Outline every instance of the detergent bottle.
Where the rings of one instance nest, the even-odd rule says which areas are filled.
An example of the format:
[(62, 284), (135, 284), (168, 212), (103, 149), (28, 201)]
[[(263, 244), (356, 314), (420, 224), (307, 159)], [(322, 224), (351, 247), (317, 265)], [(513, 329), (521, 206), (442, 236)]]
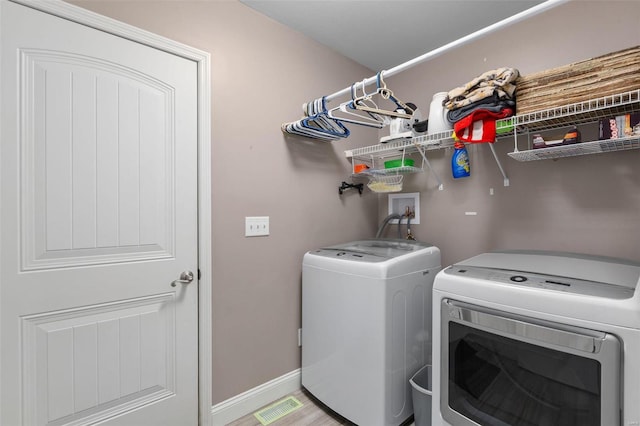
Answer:
[(452, 157), (452, 173), (454, 178), (461, 178), (470, 176), (470, 165), (468, 153), (465, 147), (464, 143), (459, 140), (455, 142), (454, 147), (455, 150)]

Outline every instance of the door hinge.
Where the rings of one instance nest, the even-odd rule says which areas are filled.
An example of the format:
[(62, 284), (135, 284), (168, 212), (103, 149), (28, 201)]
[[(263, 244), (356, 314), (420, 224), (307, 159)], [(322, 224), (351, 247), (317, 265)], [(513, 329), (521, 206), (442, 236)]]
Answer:
[(199, 268), (197, 271), (197, 277), (199, 281), (201, 278), (201, 272)]

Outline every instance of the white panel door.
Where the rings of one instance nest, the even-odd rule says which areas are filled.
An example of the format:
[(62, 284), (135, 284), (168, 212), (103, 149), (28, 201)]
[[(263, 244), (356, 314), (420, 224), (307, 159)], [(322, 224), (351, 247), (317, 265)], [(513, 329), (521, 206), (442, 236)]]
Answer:
[[(0, 424), (4, 426), (25, 425), (196, 425), (198, 421), (197, 260), (197, 66), (196, 62), (4, 0), (0, 0), (0, 357)], [(173, 283), (186, 270), (197, 276), (190, 284)]]

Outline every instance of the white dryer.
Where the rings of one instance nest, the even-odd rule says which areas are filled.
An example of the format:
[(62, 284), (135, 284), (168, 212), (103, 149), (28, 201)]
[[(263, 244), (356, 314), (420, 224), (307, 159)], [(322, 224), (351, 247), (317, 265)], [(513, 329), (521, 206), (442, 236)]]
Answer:
[(401, 424), (413, 414), (409, 379), (417, 370), (431, 361), (431, 300), (433, 279), (440, 268), (441, 257), (439, 248), (423, 243), (405, 240), (371, 239), (323, 248), (306, 253), (303, 262), (302, 291), (302, 385), (327, 406), (350, 421), (363, 426), (389, 426)]
[(640, 263), (619, 259), (563, 253), (528, 251), (483, 253), (444, 269), (435, 278), (433, 296), (433, 329), (434, 347), (432, 424), (464, 426), (546, 426), (569, 425), (592, 426), (640, 426)]

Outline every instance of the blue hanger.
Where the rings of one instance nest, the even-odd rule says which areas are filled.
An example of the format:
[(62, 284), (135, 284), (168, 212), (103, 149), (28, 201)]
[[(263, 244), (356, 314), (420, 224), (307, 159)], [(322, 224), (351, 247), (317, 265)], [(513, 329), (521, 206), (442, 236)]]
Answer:
[(349, 130), (340, 122), (332, 118), (328, 117), (328, 113), (326, 107), (326, 99), (322, 97), (306, 104), (305, 112), (307, 117), (297, 121), (282, 126), (282, 130), (288, 133), (307, 137), (315, 139), (328, 140), (335, 140), (348, 137), (350, 134)]

